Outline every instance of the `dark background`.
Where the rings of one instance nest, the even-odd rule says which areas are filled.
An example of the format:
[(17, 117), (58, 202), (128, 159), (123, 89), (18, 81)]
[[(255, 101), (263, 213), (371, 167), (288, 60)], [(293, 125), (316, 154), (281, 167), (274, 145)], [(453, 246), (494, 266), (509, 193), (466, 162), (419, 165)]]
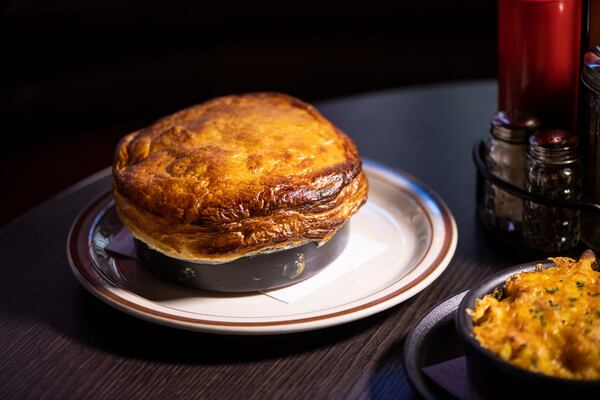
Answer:
[(216, 96), (249, 91), (280, 91), (311, 101), (363, 92), (426, 83), (496, 77), (496, 2), (473, 0), (451, 2), (442, 0), (385, 2), (315, 1), (223, 1), (211, 2), (99, 0), (10, 0), (4, 4), (1, 26), (1, 67), (2, 152), (0, 164), (3, 188), (0, 224), (6, 223), (49, 196), (110, 164), (114, 147), (121, 136), (171, 112)]

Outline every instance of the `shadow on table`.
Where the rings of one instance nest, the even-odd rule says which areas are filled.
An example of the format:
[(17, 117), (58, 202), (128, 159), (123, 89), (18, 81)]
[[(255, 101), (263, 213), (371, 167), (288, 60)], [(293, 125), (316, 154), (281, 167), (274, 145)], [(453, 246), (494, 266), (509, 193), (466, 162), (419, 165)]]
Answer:
[(395, 341), (381, 356), (377, 361), (374, 371), (369, 380), (369, 387), (370, 397), (374, 400), (388, 399), (391, 397), (395, 399), (418, 399), (419, 397), (413, 389), (410, 382), (404, 366), (403, 357), (403, 348), (405, 339), (404, 337)]
[(111, 308), (81, 289), (77, 298), (73, 299), (76, 303), (74, 327), (69, 329), (47, 320), (53, 327), (90, 347), (130, 357), (163, 362), (190, 363), (208, 363), (249, 362), (314, 351), (338, 342), (342, 342), (358, 335), (376, 325), (386, 318), (386, 312), (345, 325), (308, 332), (279, 335), (256, 336), (220, 335), (181, 330), (158, 325), (138, 319)]
[[(389, 348), (384, 351), (377, 361), (374, 372), (369, 381), (369, 387), (371, 398), (375, 400), (390, 398), (390, 393), (394, 394), (394, 399), (420, 399), (421, 397), (413, 388), (406, 370), (404, 359), (404, 351), (405, 337), (395, 341)], [(455, 331), (454, 319), (440, 326), (428, 334), (431, 335), (420, 350), (419, 355), (421, 359), (417, 361), (417, 365), (426, 366), (434, 365), (464, 355), (464, 348)], [(452, 397), (433, 383), (427, 387), (436, 399), (451, 399)]]

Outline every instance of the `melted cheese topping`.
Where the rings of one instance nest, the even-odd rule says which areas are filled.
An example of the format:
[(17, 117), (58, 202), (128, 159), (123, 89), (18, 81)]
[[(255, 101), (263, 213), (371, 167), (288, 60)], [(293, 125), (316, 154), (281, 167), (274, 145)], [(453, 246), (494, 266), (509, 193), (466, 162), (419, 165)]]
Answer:
[(482, 346), (492, 351), (505, 360), (529, 370), (561, 378), (599, 380), (600, 376), (600, 273), (596, 269), (596, 257), (588, 249), (578, 261), (566, 257), (552, 258), (557, 267), (542, 269), (541, 264), (535, 272), (518, 273), (510, 277), (504, 286), (503, 291), (488, 295), (477, 301), (473, 316), (473, 334)]

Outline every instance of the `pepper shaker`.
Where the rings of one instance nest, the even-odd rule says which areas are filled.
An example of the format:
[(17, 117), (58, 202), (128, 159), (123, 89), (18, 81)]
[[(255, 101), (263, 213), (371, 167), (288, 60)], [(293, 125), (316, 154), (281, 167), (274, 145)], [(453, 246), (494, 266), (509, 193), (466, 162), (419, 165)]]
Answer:
[[(487, 166), (494, 175), (520, 188), (525, 188), (525, 167), (527, 156), (527, 145), (529, 135), (540, 126), (540, 121), (532, 115), (524, 112), (515, 112), (499, 111), (492, 118), (489, 138), (487, 144)], [(487, 181), (484, 188), (483, 205), (483, 219), (487, 225), (505, 232), (514, 232), (519, 230), (522, 223), (523, 207), (523, 201), (519, 198), (510, 194)]]
[[(556, 129), (541, 130), (532, 135), (529, 141), (528, 156), (526, 168), (526, 188), (528, 192), (547, 197), (568, 200), (580, 200), (582, 195), (582, 188), (583, 168), (578, 155), (579, 141), (576, 136), (570, 136), (568, 131)], [(579, 243), (580, 229), (580, 211), (571, 209), (545, 206), (531, 201), (524, 201), (523, 240), (528, 247), (542, 252), (560, 252), (574, 247)]]

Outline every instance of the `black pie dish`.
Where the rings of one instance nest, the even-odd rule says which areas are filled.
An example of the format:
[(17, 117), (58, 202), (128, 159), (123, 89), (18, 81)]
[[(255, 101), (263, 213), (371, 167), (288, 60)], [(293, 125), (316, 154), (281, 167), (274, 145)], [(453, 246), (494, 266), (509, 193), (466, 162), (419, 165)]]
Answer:
[(479, 393), (487, 399), (501, 399), (522, 398), (541, 399), (597, 398), (600, 393), (600, 381), (587, 381), (558, 378), (526, 370), (505, 361), (489, 350), (482, 347), (472, 335), (473, 324), (471, 316), (467, 313), (467, 309), (474, 309), (476, 300), (501, 288), (509, 277), (515, 273), (535, 271), (536, 265), (541, 264), (545, 268), (553, 267), (554, 263), (547, 261), (531, 262), (515, 266), (488, 277), (473, 287), (465, 296), (458, 307), (456, 318), (456, 329), (464, 344), (467, 361), (467, 368), (470, 381)]
[(150, 248), (140, 240), (134, 239), (137, 253), (142, 265), (159, 278), (188, 288), (211, 291), (240, 293), (274, 289), (291, 285), (312, 277), (323, 269), (340, 255), (345, 248), (349, 238), (350, 224), (346, 223), (329, 241), (321, 245), (316, 242), (311, 242), (292, 248), (266, 253), (242, 257), (231, 262), (216, 264), (199, 263), (173, 258)]

